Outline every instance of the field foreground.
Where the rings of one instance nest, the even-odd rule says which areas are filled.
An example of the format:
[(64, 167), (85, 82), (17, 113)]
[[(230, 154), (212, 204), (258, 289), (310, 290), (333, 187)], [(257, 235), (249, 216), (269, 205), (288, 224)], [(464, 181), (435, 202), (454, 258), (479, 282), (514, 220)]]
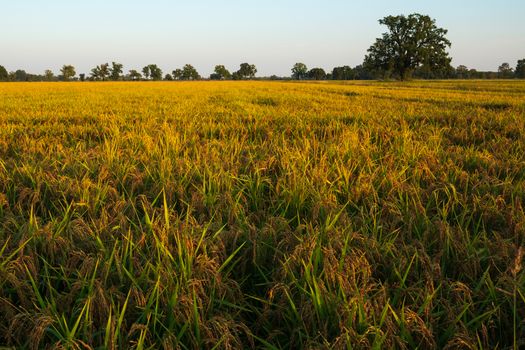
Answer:
[(458, 81), (450, 82), (366, 83), (197, 82), (193, 83), (0, 83), (0, 345), (21, 348), (232, 348), (338, 348), (504, 348), (525, 346), (525, 81)]

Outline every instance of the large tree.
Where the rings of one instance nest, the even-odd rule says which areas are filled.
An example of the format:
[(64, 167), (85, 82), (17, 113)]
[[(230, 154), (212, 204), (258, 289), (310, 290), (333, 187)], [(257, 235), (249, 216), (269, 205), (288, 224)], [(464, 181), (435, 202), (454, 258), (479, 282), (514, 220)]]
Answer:
[(515, 74), (517, 78), (525, 79), (525, 58), (517, 61), (517, 65), (515, 69)]
[(63, 66), (60, 71), (61, 71), (61, 73), (63, 80), (68, 81), (76, 75), (76, 72), (74, 66), (70, 65), (63, 65)]
[(292, 78), (298, 80), (304, 79), (307, 78), (308, 69), (306, 65), (303, 63), (297, 62), (292, 68)]
[(365, 57), (365, 65), (369, 68), (386, 75), (393, 74), (398, 78), (403, 80), (409, 78), (411, 74), (416, 68), (424, 66), (429, 70), (439, 71), (449, 67), (451, 59), (445, 50), (452, 45), (446, 37), (447, 30), (436, 26), (435, 20), (428, 16), (415, 13), (410, 15), (388, 16), (379, 20), (380, 24), (387, 26), (389, 32), (383, 33), (382, 38), (377, 38), (375, 43), (368, 49), (368, 53)]

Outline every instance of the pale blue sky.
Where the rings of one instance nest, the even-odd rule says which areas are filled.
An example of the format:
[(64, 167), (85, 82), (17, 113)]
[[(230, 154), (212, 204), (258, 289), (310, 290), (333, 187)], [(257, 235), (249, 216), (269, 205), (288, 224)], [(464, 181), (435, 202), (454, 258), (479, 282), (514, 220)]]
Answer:
[(376, 21), (384, 16), (417, 12), (427, 14), (436, 19), (438, 25), (449, 30), (448, 36), (453, 45), (450, 51), (454, 66), (461, 64), (481, 70), (496, 70), (499, 64), (506, 61), (515, 66), (517, 60), (525, 57), (525, 0), (355, 0), (215, 0), (148, 0), (0, 0), (0, 64), (9, 70), (24, 69), (29, 72), (40, 73), (49, 68), (57, 72), (61, 64), (74, 64), (78, 73), (88, 73), (94, 65), (114, 60), (124, 63), (126, 71), (156, 62), (166, 73), (187, 63), (193, 64), (201, 74), (209, 75), (215, 64), (224, 64), (231, 70), (237, 69), (240, 62), (256, 63), (260, 75), (290, 75), (290, 66), (299, 61), (306, 63), (308, 67), (318, 66), (329, 70), (338, 65), (356, 65), (361, 63), (368, 47), (385, 29)]

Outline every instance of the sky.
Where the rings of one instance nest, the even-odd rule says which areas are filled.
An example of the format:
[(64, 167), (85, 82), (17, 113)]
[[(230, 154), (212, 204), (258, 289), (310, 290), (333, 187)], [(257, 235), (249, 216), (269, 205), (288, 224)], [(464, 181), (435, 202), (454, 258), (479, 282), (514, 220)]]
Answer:
[(22, 69), (32, 73), (43, 73), (46, 68), (57, 73), (63, 64), (74, 64), (78, 73), (87, 73), (98, 64), (114, 61), (123, 63), (126, 72), (155, 62), (167, 73), (188, 63), (193, 64), (202, 75), (208, 75), (216, 64), (223, 64), (232, 71), (238, 69), (240, 63), (246, 62), (257, 65), (258, 76), (289, 75), (294, 62), (304, 62), (309, 68), (320, 67), (330, 72), (334, 66), (353, 65), (361, 64), (367, 49), (386, 29), (377, 20), (388, 15), (408, 14), (416, 12), (429, 15), (436, 20), (437, 26), (448, 29), (448, 38), (452, 43), (450, 50), (453, 67), (461, 64), (480, 70), (496, 70), (501, 63), (508, 62), (514, 67), (518, 59), (525, 58), (525, 0), (258, 0), (46, 0), (0, 0), (0, 63), (10, 71)]

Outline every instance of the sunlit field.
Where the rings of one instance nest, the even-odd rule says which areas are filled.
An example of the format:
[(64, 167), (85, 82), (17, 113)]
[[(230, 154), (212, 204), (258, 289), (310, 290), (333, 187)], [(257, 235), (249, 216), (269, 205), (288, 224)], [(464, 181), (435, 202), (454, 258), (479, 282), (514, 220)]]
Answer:
[(416, 81), (404, 83), (377, 82), (319, 83), (270, 82), (0, 83), (0, 345), (19, 348), (120, 349), (233, 349), (252, 348), (297, 349), (441, 348), (490, 349), (525, 345), (525, 81)]

